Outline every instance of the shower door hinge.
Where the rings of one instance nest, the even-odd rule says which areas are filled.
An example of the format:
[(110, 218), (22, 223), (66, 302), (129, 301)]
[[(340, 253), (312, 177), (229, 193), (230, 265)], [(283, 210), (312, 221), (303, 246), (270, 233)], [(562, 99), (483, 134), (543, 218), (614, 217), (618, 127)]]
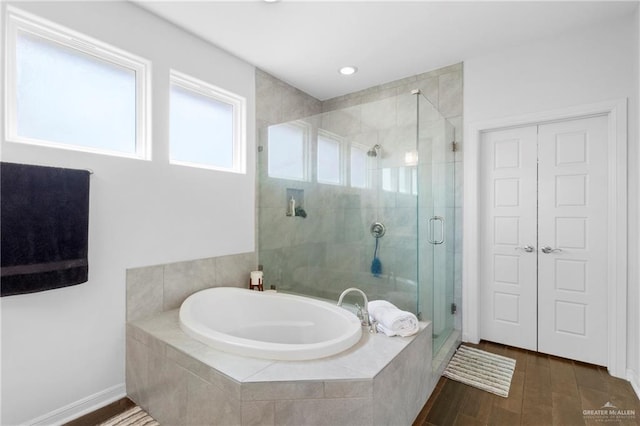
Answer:
[(457, 152), (458, 146), (458, 144), (454, 141), (452, 141), (451, 144), (452, 148), (452, 152)]
[(457, 305), (455, 303), (451, 303), (451, 314), (454, 315), (456, 314), (457, 310)]

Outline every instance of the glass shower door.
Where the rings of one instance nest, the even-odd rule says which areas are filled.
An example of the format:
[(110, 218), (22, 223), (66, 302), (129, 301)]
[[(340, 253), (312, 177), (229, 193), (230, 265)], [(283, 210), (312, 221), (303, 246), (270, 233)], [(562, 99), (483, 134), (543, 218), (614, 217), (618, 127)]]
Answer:
[(418, 123), (419, 175), (420, 179), (419, 190), (419, 285), (420, 292), (419, 307), (423, 318), (433, 322), (433, 351), (435, 355), (454, 328), (454, 288), (455, 182), (455, 154), (453, 150), (454, 128), (423, 95), (418, 94)]

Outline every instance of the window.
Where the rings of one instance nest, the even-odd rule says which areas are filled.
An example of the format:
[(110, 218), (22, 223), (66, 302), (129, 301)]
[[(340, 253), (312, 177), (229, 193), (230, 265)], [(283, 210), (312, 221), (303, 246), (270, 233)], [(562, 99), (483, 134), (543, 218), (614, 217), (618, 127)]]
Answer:
[(319, 131), (317, 141), (317, 182), (323, 183), (339, 185), (343, 183), (344, 179), (342, 154), (343, 144), (340, 138), (323, 131)]
[(244, 98), (184, 74), (172, 70), (170, 78), (171, 82), (170, 97), (170, 163), (175, 164), (241, 173), (246, 173), (246, 139), (245, 135), (246, 109), (246, 102)]
[(397, 169), (388, 168), (384, 168), (381, 170), (382, 186), (382, 190), (389, 192), (397, 192)]
[(149, 62), (101, 42), (9, 6), (7, 10), (6, 113), (7, 141), (49, 146), (136, 158), (150, 158), (146, 142), (148, 119), (147, 87), (149, 80)]
[(418, 171), (416, 167), (413, 167), (411, 170), (412, 190), (412, 194), (414, 195), (418, 195)]
[(406, 194), (410, 194), (412, 191), (412, 185), (413, 181), (412, 176), (412, 172), (413, 168), (405, 167), (398, 167), (398, 192)]
[(281, 124), (273, 125), (268, 128), (268, 175), (272, 177), (296, 180), (309, 180), (308, 165), (309, 126), (303, 122), (291, 122)]
[(356, 188), (365, 188), (369, 187), (368, 182), (368, 174), (367, 169), (368, 161), (367, 148), (354, 145), (351, 145), (350, 158), (350, 186)]

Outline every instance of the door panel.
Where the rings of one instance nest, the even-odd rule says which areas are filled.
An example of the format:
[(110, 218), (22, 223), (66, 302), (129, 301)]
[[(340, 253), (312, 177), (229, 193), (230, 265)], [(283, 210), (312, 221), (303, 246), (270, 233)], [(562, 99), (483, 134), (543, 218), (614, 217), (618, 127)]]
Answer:
[[(538, 300), (539, 306), (538, 329), (538, 351), (600, 365), (607, 365), (607, 133), (607, 116), (583, 119), (567, 121), (539, 126), (538, 143), (539, 147), (538, 266)], [(541, 251), (546, 245), (555, 251), (548, 253)]]
[(537, 299), (536, 278), (536, 149), (537, 130), (535, 126), (484, 133), (481, 141), (480, 226), (480, 299), (481, 313), (480, 338), (532, 350), (536, 350), (536, 303)]

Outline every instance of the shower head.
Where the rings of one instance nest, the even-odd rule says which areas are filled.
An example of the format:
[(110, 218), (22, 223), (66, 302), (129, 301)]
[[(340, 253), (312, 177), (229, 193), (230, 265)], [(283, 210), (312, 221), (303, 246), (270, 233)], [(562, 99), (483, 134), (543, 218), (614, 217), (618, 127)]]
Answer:
[(376, 157), (379, 155), (381, 148), (382, 147), (378, 144), (375, 144), (367, 153), (367, 155), (371, 157)]

